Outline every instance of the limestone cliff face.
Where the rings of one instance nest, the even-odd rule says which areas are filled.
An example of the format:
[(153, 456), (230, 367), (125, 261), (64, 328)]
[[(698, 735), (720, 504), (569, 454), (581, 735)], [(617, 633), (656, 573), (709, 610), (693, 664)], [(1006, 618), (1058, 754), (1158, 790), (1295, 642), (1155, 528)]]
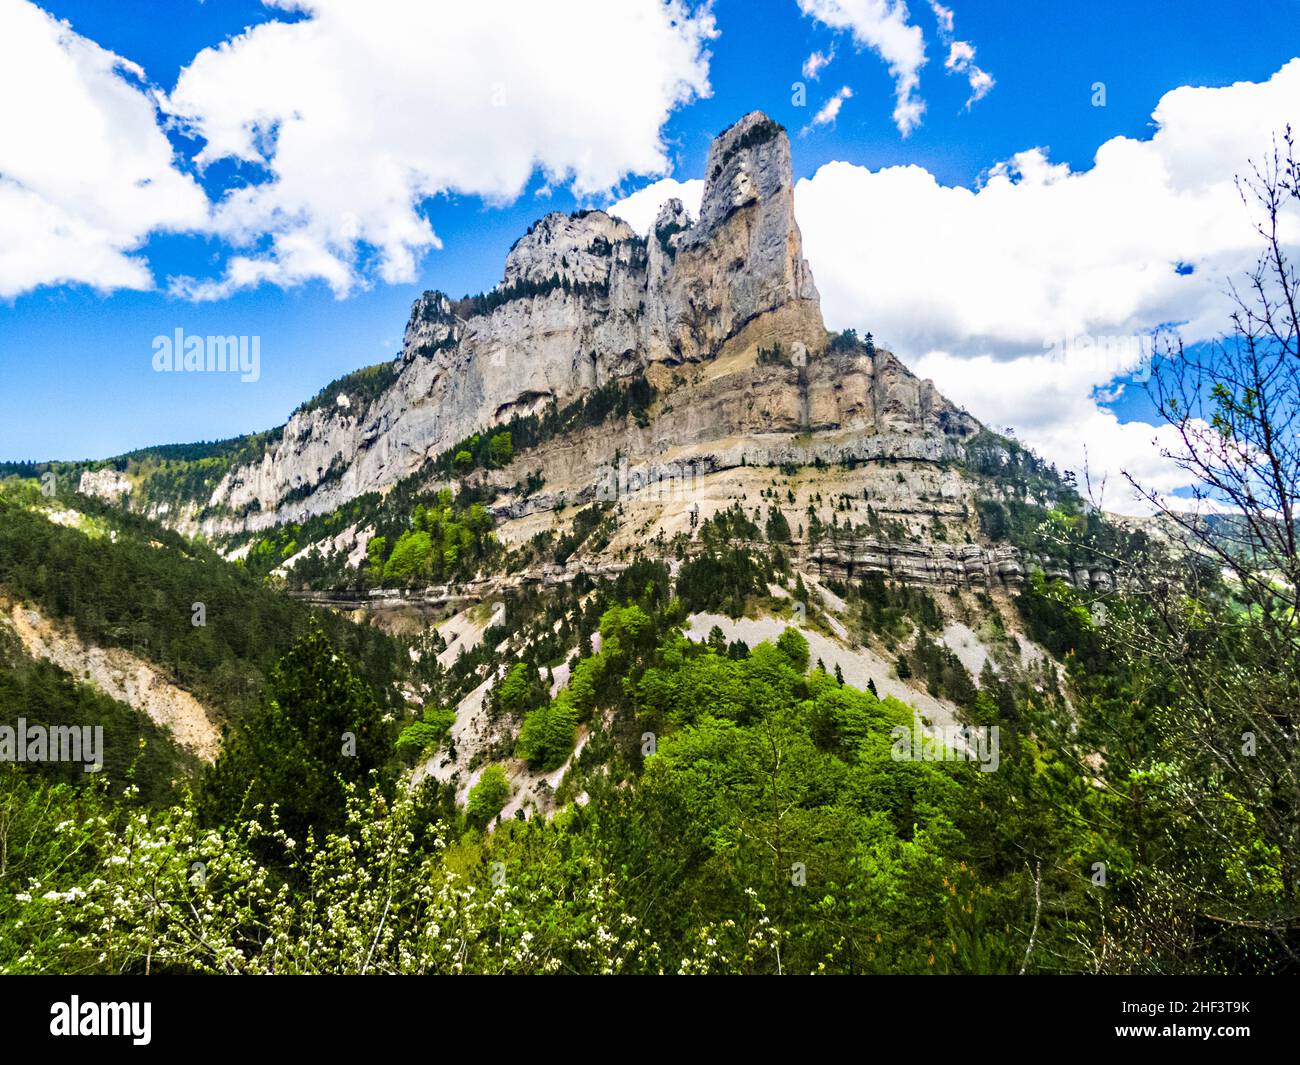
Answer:
[(794, 214), (789, 141), (781, 128), (759, 112), (750, 113), (719, 136), (711, 145), (699, 221), (686, 229), (680, 202), (672, 201), (660, 215), (650, 241), (650, 253), (657, 277), (656, 298), (648, 303), (650, 332), (648, 343), (650, 358), (671, 361), (716, 354), (724, 343), (761, 315), (780, 315), (805, 335), (805, 344), (820, 347), (824, 332), (817, 293), (808, 264), (802, 257), (802, 239)]
[(131, 483), (126, 477), (111, 468), (94, 471), (86, 471), (81, 474), (78, 485), (78, 492), (87, 495), (96, 496), (109, 501), (115, 501), (128, 494), (131, 489)]
[[(610, 381), (646, 374), (661, 393), (652, 431), (636, 443), (656, 450), (759, 433), (771, 449), (793, 446), (773, 435), (845, 431), (877, 442), (858, 446), (939, 459), (977, 426), (886, 353), (824, 356), (828, 338), (794, 212), (789, 140), (781, 127), (755, 111), (719, 135), (710, 149), (700, 218), (692, 221), (677, 200), (664, 204), (653, 231), (642, 239), (625, 222), (600, 211), (546, 215), (515, 243), (507, 257), (501, 283), (487, 296), (456, 301), (432, 291), (415, 302), (390, 385), (366, 406), (350, 401), (297, 412), (259, 461), (231, 471), (207, 502), (222, 516), (204, 521), (203, 532), (219, 534), (259, 528), (332, 510), (349, 498), (399, 481), (464, 438), (555, 402), (562, 405)], [(757, 350), (779, 344), (790, 357), (784, 367), (758, 363)]]

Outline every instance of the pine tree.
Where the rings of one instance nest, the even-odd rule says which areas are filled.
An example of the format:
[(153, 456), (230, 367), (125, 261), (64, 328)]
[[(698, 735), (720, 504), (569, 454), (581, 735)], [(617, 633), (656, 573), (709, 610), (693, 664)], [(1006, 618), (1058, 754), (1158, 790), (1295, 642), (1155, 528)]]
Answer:
[(203, 783), (204, 811), (215, 821), (232, 824), (242, 810), (250, 815), (255, 805), (278, 806), (280, 822), (294, 840), (303, 840), (309, 827), (319, 835), (342, 826), (345, 812), (344, 782), (361, 783), (387, 763), (393, 740), (374, 694), (318, 629), (299, 639), (275, 668), (261, 704), (232, 735)]

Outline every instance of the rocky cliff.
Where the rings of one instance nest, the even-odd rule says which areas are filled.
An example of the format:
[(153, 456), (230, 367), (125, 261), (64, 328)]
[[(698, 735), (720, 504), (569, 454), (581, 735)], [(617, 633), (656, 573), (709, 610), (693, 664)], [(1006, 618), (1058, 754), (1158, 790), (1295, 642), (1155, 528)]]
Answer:
[[(330, 511), (352, 497), (396, 483), (468, 436), (555, 403), (563, 405), (601, 385), (644, 375), (658, 388), (659, 401), (649, 429), (609, 443), (649, 460), (680, 446), (708, 447), (717, 463), (809, 461), (851, 454), (932, 459), (951, 457), (979, 426), (885, 352), (831, 351), (794, 212), (789, 140), (782, 128), (755, 111), (719, 135), (710, 149), (700, 216), (691, 220), (678, 200), (665, 203), (650, 234), (640, 237), (623, 221), (601, 211), (546, 215), (513, 245), (497, 288), (482, 296), (455, 300), (433, 291), (416, 301), (386, 388), (369, 401), (341, 393), (336, 402), (309, 405), (294, 414), (257, 460), (232, 469), (192, 513), (207, 512), (197, 528), (210, 535), (231, 534)], [(779, 360), (760, 360), (760, 350), (781, 352)], [(172, 513), (175, 524), (196, 524)]]

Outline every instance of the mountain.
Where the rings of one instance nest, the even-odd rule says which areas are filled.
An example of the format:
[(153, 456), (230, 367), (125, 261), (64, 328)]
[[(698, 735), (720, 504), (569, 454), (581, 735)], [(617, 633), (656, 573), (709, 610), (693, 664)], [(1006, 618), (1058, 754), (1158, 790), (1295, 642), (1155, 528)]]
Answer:
[(699, 219), (669, 201), (645, 237), (604, 211), (546, 215), (512, 246), (495, 289), (459, 299), (431, 291), (415, 302), (398, 356), (330, 383), (273, 430), (237, 439), (161, 446), (92, 462), (0, 466), (0, 762), (14, 761), (11, 718), (46, 731), (103, 727), (103, 775), (69, 761), (0, 765), (7, 860), (0, 861), (0, 972), (1011, 972), (1280, 970), (1294, 964), (1278, 841), (1293, 837), (1290, 719), (1235, 714), (1233, 703), (1294, 704), (1294, 672), (1273, 668), (1268, 611), (1242, 607), (1241, 588), (1194, 551), (1088, 506), (1072, 480), (947, 400), (867, 335), (826, 330), (793, 208), (789, 138), (756, 112), (719, 134), (710, 151)]
[[(141, 536), (158, 543), (163, 525), (202, 542), (207, 574), (220, 558), (233, 572), (204, 577), (253, 619), (267, 615), (280, 589), (406, 640), (414, 660), (437, 658), (418, 678), (386, 664), (370, 677), (385, 698), (456, 707), (454, 752), (437, 770), (465, 796), (476, 765), (490, 746), (507, 754), (516, 730), (482, 718), (498, 677), (489, 652), (554, 670), (587, 648), (592, 629), (579, 597), (596, 582), (613, 603), (630, 580), (671, 578), (693, 626), (720, 627), (729, 643), (775, 636), (789, 619), (808, 623), (825, 667), (898, 696), (933, 720), (953, 721), (978, 690), (981, 670), (1021, 646), (1031, 662), (1053, 657), (1029, 641), (1012, 597), (1035, 572), (1088, 593), (1108, 590), (1119, 531), (1089, 513), (1070, 483), (1013, 441), (991, 432), (867, 336), (827, 331), (794, 210), (789, 138), (780, 126), (755, 111), (721, 133), (711, 145), (699, 218), (670, 199), (645, 237), (605, 211), (546, 214), (512, 245), (495, 289), (459, 299), (428, 291), (414, 303), (399, 355), (328, 385), (273, 431), (223, 442), (169, 445), (94, 463), (29, 465), (10, 471), (76, 486), (66, 505), (138, 523), (110, 553), (124, 554)], [(243, 718), (253, 704), (247, 693), (225, 706), (211, 680), (162, 654), (160, 681), (199, 694), (208, 729)], [(63, 609), (95, 648), (121, 630)], [(11, 581), (15, 608), (40, 606), (17, 558)], [(229, 654), (234, 672), (254, 626), (225, 648), (194, 655), (194, 664)], [(376, 649), (334, 627), (332, 635), (375, 660)], [(260, 651), (251, 691), (262, 687), (271, 663)], [(158, 556), (147, 549), (116, 565), (138, 569)], [(165, 577), (140, 570), (144, 586)], [(211, 760), (212, 739), (194, 752)]]
[[(413, 306), (400, 355), (329, 385), (271, 433), (208, 446), (154, 449), (72, 470), (83, 492), (121, 501), (188, 534), (201, 534), (238, 557), (273, 545), (279, 572), (288, 572), (310, 552), (337, 557), (326, 584), (356, 586), (372, 538), (380, 533), (379, 502), (396, 487), (409, 512), (388, 516), (405, 521), (418, 494), (474, 484), (505, 543), (568, 527), (577, 508), (618, 498), (621, 518), (598, 562), (611, 562), (655, 540), (670, 541), (763, 487), (765, 467), (804, 470), (783, 497), (764, 501), (794, 530), (814, 521), (837, 530), (835, 541), (792, 537), (803, 561), (847, 578), (869, 570), (931, 584), (1015, 585), (1033, 564), (1086, 587), (1107, 582), (1106, 572), (1020, 550), (1027, 545), (981, 534), (978, 498), (1012, 495), (1043, 505), (1071, 492), (1016, 445), (989, 432), (869, 338), (827, 332), (795, 217), (788, 136), (780, 126), (755, 111), (721, 133), (710, 147), (699, 219), (691, 219), (676, 199), (665, 203), (647, 237), (600, 210), (546, 215), (512, 246), (496, 289), (459, 300), (428, 291)], [(510, 433), (509, 453), (488, 454), (492, 437)], [(843, 509), (826, 501), (829, 493), (853, 500)]]
[[(827, 331), (795, 215), (789, 141), (783, 128), (755, 111), (721, 133), (710, 147), (699, 219), (670, 199), (645, 237), (602, 210), (547, 214), (514, 243), (493, 291), (459, 299), (428, 291), (414, 303), (399, 356), (334, 381), (272, 432), (210, 445), (175, 445), (69, 470), (81, 491), (208, 541), (244, 572), (397, 635), (437, 664), (405, 691), (420, 704), (449, 708), (415, 774), (450, 785), (464, 805), (485, 761), (529, 746), (521, 713), (500, 713), (500, 690), (508, 661), (548, 671), (554, 696), (593, 647), (599, 619), (586, 613), (590, 588), (609, 604), (672, 580), (688, 632), (740, 647), (777, 637), (790, 620), (805, 625), (817, 661), (852, 683), (903, 700), (928, 721), (953, 725), (972, 707), (989, 668), (1056, 690), (1044, 667), (1054, 656), (1030, 639), (1012, 597), (1034, 571), (1089, 592), (1111, 585), (1107, 552), (1064, 549), (1043, 518), (1099, 529), (1070, 485), (1014, 442), (990, 432), (867, 336)], [(568, 731), (553, 755), (511, 764), (507, 812), (556, 810), (555, 789), (578, 739)], [(609, 727), (627, 742), (631, 720), (610, 718)]]
[[(219, 730), (248, 720), (273, 669), (312, 616), (280, 592), (326, 607), (329, 637), (359, 662), (384, 704), (450, 707), (441, 740), (416, 770), (454, 786), (463, 804), (483, 758), (511, 754), (523, 720), (493, 713), (505, 661), (529, 662), (561, 680), (591, 648), (598, 618), (587, 615), (591, 587), (608, 603), (671, 580), (688, 626), (740, 646), (777, 636), (790, 620), (806, 625), (819, 662), (856, 683), (901, 698), (930, 720), (952, 723), (976, 695), (985, 663), (1051, 660), (1030, 642), (1010, 598), (1033, 571), (1089, 591), (1109, 586), (1106, 553), (1066, 550), (1041, 527), (1045, 513), (1087, 524), (1082, 503), (1069, 485), (1013, 441), (991, 433), (867, 336), (827, 331), (795, 215), (789, 141), (783, 128), (755, 111), (720, 133), (710, 148), (699, 218), (670, 199), (645, 237), (605, 211), (546, 214), (512, 245), (495, 289), (459, 299), (428, 291), (414, 303), (399, 355), (330, 384), (273, 431), (222, 442), (167, 445), (93, 463), (12, 466), (19, 478), (55, 474), (56, 501), (20, 478), (0, 502), (10, 549), (1, 573), (11, 641), (24, 655), (70, 669), (174, 739), (186, 758), (210, 762), (225, 745)], [(554, 810), (550, 763), (512, 771), (514, 809)], [(153, 611), (110, 601), (104, 581), (113, 572), (154, 593)], [(71, 600), (39, 579), (38, 552), (56, 547), (66, 557)], [(212, 605), (212, 630), (186, 626), (190, 601)]]

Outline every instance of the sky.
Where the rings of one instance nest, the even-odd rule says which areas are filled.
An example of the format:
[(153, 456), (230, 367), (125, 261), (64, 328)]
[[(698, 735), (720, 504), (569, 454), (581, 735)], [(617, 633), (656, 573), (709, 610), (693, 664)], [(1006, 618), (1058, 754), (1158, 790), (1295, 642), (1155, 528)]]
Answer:
[[(1201, 344), (1226, 327), (1228, 279), (1251, 265), (1258, 245), (1232, 180), (1288, 120), (1300, 126), (1300, 0), (1105, 2), (1076, 5), (960, 0), (713, 0), (479, 0), (471, 5), (403, 0), (43, 0), (0, 0), (0, 460), (104, 457), (151, 444), (221, 438), (272, 427), (334, 377), (394, 356), (414, 297), (432, 287), (456, 296), (493, 287), (512, 241), (546, 211), (605, 206), (642, 228), (669, 194), (697, 204), (709, 140), (743, 113), (760, 108), (791, 132), (797, 214), (828, 327), (867, 330), (985, 423), (1015, 434), (1064, 469), (1088, 466), (1117, 485), (1124, 469), (1164, 492), (1185, 491), (1180, 472), (1162, 456), (1141, 385), (1141, 345), (1159, 328)], [(184, 334), (259, 337), (259, 376), (155, 373), (153, 338)]]

